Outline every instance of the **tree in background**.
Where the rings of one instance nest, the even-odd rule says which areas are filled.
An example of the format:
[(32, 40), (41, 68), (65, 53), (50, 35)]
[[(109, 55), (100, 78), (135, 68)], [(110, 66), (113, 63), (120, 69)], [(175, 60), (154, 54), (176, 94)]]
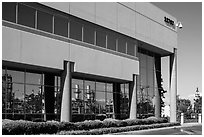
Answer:
[(201, 113), (202, 111), (202, 97), (199, 92), (198, 88), (197, 87), (194, 101), (194, 112), (197, 113)]
[(181, 115), (180, 114), (180, 113), (184, 113), (184, 114), (186, 118), (190, 118), (191, 116), (192, 111), (193, 113), (192, 108), (191, 101), (188, 99), (182, 99), (178, 96), (180, 95), (177, 95), (177, 116)]
[(164, 90), (163, 86), (162, 82), (163, 84), (163, 79), (161, 77), (161, 89), (159, 90), (160, 96), (161, 110), (162, 111), (164, 111), (165, 104), (164, 100), (165, 96), (163, 95), (168, 91)]

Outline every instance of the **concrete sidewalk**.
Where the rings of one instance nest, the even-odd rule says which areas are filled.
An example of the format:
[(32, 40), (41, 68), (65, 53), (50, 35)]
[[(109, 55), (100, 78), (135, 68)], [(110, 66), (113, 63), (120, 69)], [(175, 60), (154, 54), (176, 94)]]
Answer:
[(185, 127), (198, 126), (202, 125), (202, 123), (184, 123), (183, 125), (182, 123), (180, 127)]
[(181, 130), (179, 129), (184, 128), (196, 126), (202, 126), (202, 123), (185, 123), (179, 126), (164, 127), (160, 128), (148, 129), (142, 130), (130, 131), (126, 132), (114, 133), (114, 135), (126, 134), (132, 132), (130, 133), (136, 134), (140, 134), (153, 131), (158, 131), (170, 129), (177, 129)]

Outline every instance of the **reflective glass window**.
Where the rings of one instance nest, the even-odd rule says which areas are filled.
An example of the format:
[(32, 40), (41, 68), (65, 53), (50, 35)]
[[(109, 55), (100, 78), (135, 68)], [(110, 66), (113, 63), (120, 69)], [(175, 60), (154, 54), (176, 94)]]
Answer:
[(126, 38), (125, 37), (121, 35), (121, 36), (118, 37), (118, 51), (122, 53), (126, 53)]
[(6, 84), (7, 84), (6, 80), (6, 76), (5, 69), (2, 69), (2, 103), (3, 101), (2, 106), (2, 110), (4, 114), (5, 109), (6, 95), (7, 89)]
[(94, 26), (93, 26), (86, 24), (85, 23), (83, 30), (83, 34), (84, 32), (83, 36), (83, 38), (84, 36), (83, 41), (87, 43), (94, 44), (95, 35), (95, 31)]
[(65, 36), (63, 37), (68, 37), (68, 19), (57, 16), (55, 16), (54, 19), (54, 33), (58, 35)]
[(33, 84), (37, 84), (38, 85), (42, 84), (42, 79), (43, 81), (42, 76), (42, 74), (32, 73), (26, 72), (26, 83)]
[(37, 27), (40, 31), (41, 30), (52, 33), (52, 31), (53, 25), (52, 27), (53, 23), (53, 16), (52, 15), (45, 12), (39, 11), (37, 11)]
[(19, 24), (34, 28), (35, 28), (35, 9), (29, 7), (24, 5), (19, 4), (18, 7), (18, 22)]
[(101, 91), (105, 92), (106, 89), (105, 84), (105, 83), (100, 82), (96, 82), (96, 91)]
[(41, 88), (41, 86), (31, 85), (26, 85), (25, 98), (25, 109), (26, 113), (42, 113), (43, 106), (42, 103), (43, 96)]
[(82, 99), (84, 89), (83, 84), (83, 80), (76, 79), (72, 79), (72, 89), (73, 91), (72, 96), (72, 100)]
[(120, 96), (120, 105), (121, 115), (122, 113), (121, 118), (126, 118), (128, 116), (129, 108), (129, 84), (125, 83), (127, 84), (120, 84), (121, 89)]
[[(24, 113), (24, 95), (25, 97), (24, 92), (24, 85), (22, 84), (17, 84), (13, 83), (12, 86), (12, 91), (10, 90), (8, 90), (7, 97), (8, 97), (7, 99), (8, 109), (12, 109), (11, 108), (13, 109), (13, 113)], [(8, 110), (7, 113), (9, 113)]]
[(16, 20), (16, 3), (14, 2), (2, 2), (2, 19), (5, 20), (12, 22), (14, 22), (15, 24)]
[(80, 41), (82, 41), (82, 24), (74, 20), (70, 20), (70, 38)]
[(24, 83), (24, 72), (12, 70), (7, 70), (7, 75), (8, 73), (7, 77), (7, 81), (10, 82)]
[(54, 104), (55, 108), (55, 112), (54, 110), (55, 114), (59, 114), (60, 112), (61, 107), (60, 109), (61, 105), (61, 92), (60, 81), (60, 77), (59, 76), (55, 76), (55, 94), (54, 92), (55, 96), (55, 106)]
[(140, 71), (140, 77), (141, 85), (145, 87), (146, 85), (147, 87), (147, 75), (146, 68), (141, 68)]
[(109, 32), (107, 39), (107, 48), (112, 50), (116, 51), (116, 36), (114, 34), (110, 34)]
[(134, 41), (132, 39), (128, 39), (127, 44), (127, 54), (134, 56), (135, 56), (135, 49), (136, 47)]
[(106, 100), (104, 99), (106, 99), (105, 95), (106, 97), (105, 92), (96, 92), (96, 113), (99, 114), (105, 114), (106, 112)]
[(106, 88), (107, 92), (113, 92), (113, 84), (107, 83), (107, 90)]
[(93, 81), (85, 80), (85, 89), (86, 89), (89, 90), (87, 89), (91, 90), (95, 90), (95, 81)]
[(59, 76), (55, 76), (55, 87), (59, 88), (60, 86), (60, 84), (61, 80)]
[(147, 56), (147, 69), (152, 70), (154, 69), (154, 57), (150, 56)]
[(146, 68), (147, 66), (147, 55), (143, 54), (140, 53), (139, 62), (140, 60), (140, 65), (142, 68)]
[(154, 84), (154, 70), (152, 69), (147, 69), (147, 76), (148, 82), (147, 80), (147, 85), (153, 88)]
[(106, 112), (107, 118), (113, 118), (114, 113), (113, 110), (113, 93), (109, 92), (107, 92), (107, 96), (106, 107)]
[(104, 47), (105, 49), (106, 45), (106, 33), (99, 29), (96, 31), (96, 44), (97, 46)]
[(83, 98), (83, 94), (82, 90), (81, 90), (77, 88), (73, 89), (72, 90), (72, 113), (74, 114), (78, 114), (85, 113), (83, 111), (84, 105)]
[(76, 79), (72, 79), (72, 113), (75, 114), (79, 114), (84, 113), (84, 101), (83, 103), (84, 95), (84, 89), (83, 80)]

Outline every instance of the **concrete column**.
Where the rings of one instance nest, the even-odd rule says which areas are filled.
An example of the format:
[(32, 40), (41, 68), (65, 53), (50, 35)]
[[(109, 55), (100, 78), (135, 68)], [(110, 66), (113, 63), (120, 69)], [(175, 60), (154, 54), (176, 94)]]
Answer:
[(177, 115), (176, 111), (176, 107), (177, 101), (176, 102), (177, 90), (177, 50), (176, 47), (174, 50), (174, 54), (170, 55), (170, 81), (169, 85), (170, 97), (170, 122), (176, 122), (176, 115), (177, 117), (176, 113)]
[(130, 83), (130, 91), (131, 95), (130, 100), (131, 98), (130, 107), (130, 117), (128, 118), (133, 119), (137, 119), (137, 75), (134, 74), (133, 77), (133, 82)]
[(161, 88), (161, 57), (159, 56), (157, 57), (155, 57), (155, 73), (154, 71), (155, 75), (155, 87), (157, 87), (155, 90), (154, 102), (155, 108), (155, 117), (160, 118), (161, 116), (161, 94), (160, 96)]
[(72, 102), (71, 97), (72, 99), (71, 90), (71, 69), (70, 64), (72, 63), (65, 61), (64, 64), (64, 70), (61, 76), (62, 95), (61, 112), (61, 116), (60, 121), (69, 122), (72, 120), (72, 110), (71, 106)]

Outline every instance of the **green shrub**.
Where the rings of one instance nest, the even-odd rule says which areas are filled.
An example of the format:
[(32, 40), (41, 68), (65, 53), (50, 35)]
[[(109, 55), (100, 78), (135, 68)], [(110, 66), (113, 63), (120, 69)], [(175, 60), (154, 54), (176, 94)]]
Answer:
[(164, 123), (162, 124), (143, 125), (137, 125), (125, 127), (115, 127), (107, 128), (97, 129), (93, 129), (89, 131), (84, 130), (76, 131), (62, 131), (56, 134), (61, 135), (93, 135), (108, 134), (112, 133), (125, 132), (131, 131), (142, 130), (146, 129), (159, 128), (163, 127), (176, 126), (181, 124), (179, 123)]
[(76, 128), (73, 123), (67, 122), (48, 121), (46, 122), (35, 122), (20, 120), (16, 121), (8, 120), (3, 120), (2, 125), (2, 133), (6, 135), (6, 134), (15, 135), (32, 134), (51, 134), (59, 132), (57, 131), (66, 130), (71, 130), (76, 129)]
[[(150, 117), (152, 118), (142, 119), (133, 119), (122, 120), (110, 119), (106, 119), (102, 121), (98, 120), (88, 120), (81, 122), (74, 123), (70, 122), (59, 122), (55, 121), (39, 122), (34, 122), (22, 120), (16, 120), (16, 121), (5, 119), (6, 120), (2, 120), (2, 133), (5, 134), (11, 134), (15, 135), (16, 134), (20, 135), (25, 134), (50, 134), (57, 133), (57, 132), (65, 130), (65, 131), (80, 130), (86, 130), (97, 129), (106, 128), (123, 127), (137, 125), (148, 125), (158, 123), (163, 123), (167, 122), (167, 120), (160, 118)], [(141, 128), (140, 126), (136, 128)], [(100, 131), (101, 132), (104, 130)]]
[(74, 123), (74, 124), (77, 128), (79, 130), (86, 130), (98, 128), (101, 128), (103, 124), (100, 120), (86, 120), (86, 121)]

